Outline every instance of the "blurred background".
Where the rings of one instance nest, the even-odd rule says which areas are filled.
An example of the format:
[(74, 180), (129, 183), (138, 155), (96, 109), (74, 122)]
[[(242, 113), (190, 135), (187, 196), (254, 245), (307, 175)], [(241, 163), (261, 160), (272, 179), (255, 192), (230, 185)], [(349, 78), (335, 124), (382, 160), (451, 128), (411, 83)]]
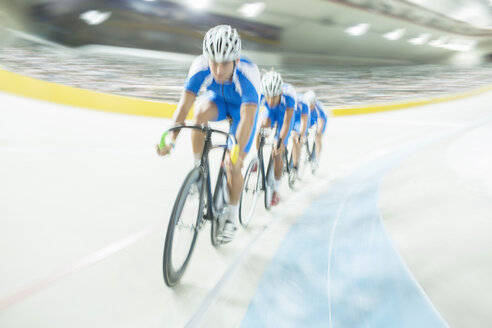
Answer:
[(329, 107), (425, 97), (471, 89), (492, 83), (492, 0), (311, 0), (279, 0), (256, 2), (237, 0), (196, 0), (174, 1), (152, 0), (0, 0), (1, 41), (0, 62), (1, 68), (46, 80), (89, 89), (155, 100), (177, 102), (191, 60), (201, 53), (202, 37), (210, 27), (220, 24), (230, 24), (238, 29), (242, 38), (244, 52), (264, 69), (274, 66), (282, 72), (285, 80), (295, 85), (300, 92), (313, 87)]
[[(388, 268), (389, 261), (375, 258), (372, 245), (386, 256), (393, 248), (382, 247), (369, 219), (382, 217), (412, 273), (452, 327), (492, 327), (491, 230), (492, 140), (490, 95), (428, 106), (361, 117), (334, 118), (328, 129), (319, 173), (300, 187), (301, 193), (285, 193), (288, 206), (270, 216), (264, 210), (251, 230), (242, 230), (232, 248), (215, 250), (203, 234), (184, 284), (174, 291), (164, 287), (161, 275), (162, 244), (174, 197), (191, 162), (189, 138), (182, 137), (172, 160), (157, 158), (153, 147), (168, 123), (161, 119), (82, 110), (69, 110), (54, 104), (8, 95), (0, 92), (0, 220), (0, 323), (0, 327), (180, 327), (200, 313), (209, 314), (210, 327), (232, 327), (215, 320), (241, 320), (264, 271), (294, 223), (302, 230), (324, 234), (308, 242), (291, 243), (298, 249), (318, 246), (317, 241), (327, 242), (301, 260), (305, 267), (281, 263), (275, 280), (312, 300), (304, 310), (288, 306), (294, 294), (280, 294), (272, 306), (286, 305), (283, 320), (320, 308), (325, 317), (327, 304), (300, 288), (310, 277), (320, 294), (333, 286), (333, 313), (359, 321), (398, 318), (398, 327), (420, 327), (421, 313), (399, 301), (415, 302), (400, 279), (407, 277)], [(395, 102), (454, 94), (492, 85), (492, 0), (276, 0), (259, 2), (235, 0), (0, 0), (0, 86), (13, 85), (5, 71), (83, 89), (169, 103), (177, 103), (192, 60), (202, 52), (202, 39), (208, 29), (219, 24), (230, 24), (239, 30), (245, 55), (254, 60), (263, 71), (275, 67), (298, 92), (314, 89), (327, 108)], [(329, 220), (316, 216), (298, 225), (296, 216), (306, 211), (307, 216), (328, 211)], [(320, 230), (314, 221), (320, 219), (334, 228)], [(211, 296), (219, 299), (214, 307), (202, 309)], [(317, 201), (325, 189), (332, 192), (323, 204)], [(357, 326), (356, 321), (345, 321), (338, 326)], [(246, 257), (244, 269), (236, 265), (242, 256)], [(249, 256), (250, 240), (259, 240)], [(296, 262), (295, 251), (282, 251)], [(408, 313), (409, 320), (399, 318), (400, 310)], [(230, 286), (230, 290), (218, 292), (216, 286)], [(230, 319), (223, 317), (224, 309), (232, 310)], [(19, 82), (20, 89), (36, 88)], [(265, 223), (271, 228), (262, 238)], [(314, 272), (314, 262), (324, 269)], [(229, 285), (222, 278), (233, 277)]]

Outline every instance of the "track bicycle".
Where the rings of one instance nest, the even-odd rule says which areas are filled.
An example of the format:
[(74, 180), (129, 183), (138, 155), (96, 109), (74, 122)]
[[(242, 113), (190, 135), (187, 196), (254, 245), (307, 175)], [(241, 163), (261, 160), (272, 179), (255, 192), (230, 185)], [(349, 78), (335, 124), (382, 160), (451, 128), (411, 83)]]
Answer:
[[(257, 155), (249, 162), (244, 178), (244, 184), (239, 204), (239, 220), (241, 225), (245, 227), (248, 225), (254, 213), (258, 197), (261, 192), (264, 192), (264, 203), (265, 209), (270, 210), (271, 206), (275, 178), (274, 173), (274, 163), (273, 157), (271, 154), (268, 163), (266, 170), (265, 168), (264, 147), (268, 144), (266, 140), (271, 131), (271, 128), (259, 128), (259, 145)], [(278, 139), (277, 148), (280, 143), (282, 139)]]
[[(163, 276), (166, 286), (173, 287), (178, 283), (183, 275), (190, 260), (199, 233), (207, 221), (211, 221), (211, 241), (214, 246), (220, 246), (219, 234), (224, 224), (224, 218), (229, 200), (229, 192), (227, 186), (227, 176), (224, 161), (227, 152), (231, 147), (231, 162), (236, 163), (239, 153), (236, 139), (233, 134), (211, 128), (207, 125), (191, 126), (179, 125), (169, 129), (163, 134), (159, 145), (161, 149), (166, 146), (165, 140), (168, 133), (183, 129), (194, 129), (204, 131), (205, 139), (200, 164), (192, 169), (187, 175), (179, 191), (174, 204), (168, 225), (163, 252)], [(214, 149), (223, 149), (221, 163), (214, 192), (212, 193), (209, 159), (209, 152)], [(224, 144), (212, 144), (212, 134), (227, 136)]]

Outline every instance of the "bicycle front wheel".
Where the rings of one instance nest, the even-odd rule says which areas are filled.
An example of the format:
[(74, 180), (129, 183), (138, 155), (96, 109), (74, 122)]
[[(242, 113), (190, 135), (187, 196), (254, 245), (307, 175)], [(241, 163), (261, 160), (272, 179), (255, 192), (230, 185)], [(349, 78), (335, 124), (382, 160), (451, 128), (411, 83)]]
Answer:
[(178, 283), (185, 271), (191, 257), (203, 215), (204, 199), (204, 179), (199, 167), (196, 167), (187, 175), (175, 201), (168, 227), (165, 241), (163, 259), (163, 274), (164, 280), (167, 286), (172, 287)]
[(314, 176), (316, 172), (318, 167), (318, 161), (316, 151), (316, 143), (314, 140), (311, 153), (311, 171)]
[(297, 179), (300, 181), (302, 181), (304, 177), (304, 174), (306, 170), (306, 168), (310, 160), (309, 149), (306, 143), (304, 144), (303, 144), (301, 148), (301, 152), (298, 164), (298, 168)]
[(218, 177), (213, 198), (214, 216), (212, 220), (211, 235), (211, 241), (213, 246), (217, 247), (221, 245), (221, 243), (218, 238), (221, 231), (222, 231), (227, 208), (229, 204), (229, 193), (227, 183), (227, 175), (224, 167), (221, 167), (219, 171)]
[(274, 184), (275, 180), (274, 173), (274, 167), (273, 158), (271, 155), (269, 161), (268, 166), (265, 177), (265, 193), (264, 195), (265, 209), (270, 210), (272, 201)]
[(259, 160), (256, 156), (249, 164), (245, 174), (244, 183), (239, 205), (239, 220), (242, 226), (246, 227), (250, 221), (254, 213), (255, 208), (260, 188)]
[(287, 167), (289, 168), (287, 172), (288, 172), (288, 184), (290, 189), (294, 190), (295, 184), (297, 180), (297, 171), (294, 167), (293, 164), (293, 160), (292, 158), (293, 156), (291, 151), (289, 158), (290, 156), (290, 160), (288, 161), (287, 162)]

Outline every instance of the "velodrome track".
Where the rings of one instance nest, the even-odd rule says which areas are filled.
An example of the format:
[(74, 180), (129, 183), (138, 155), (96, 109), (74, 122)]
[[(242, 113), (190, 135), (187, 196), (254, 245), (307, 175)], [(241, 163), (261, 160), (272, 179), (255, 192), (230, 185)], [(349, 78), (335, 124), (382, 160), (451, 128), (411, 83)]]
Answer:
[(210, 243), (208, 228), (201, 234), (190, 265), (180, 285), (174, 289), (165, 288), (161, 274), (162, 249), (167, 223), (177, 190), (191, 164), (189, 137), (182, 135), (171, 158), (159, 158), (153, 147), (169, 123), (167, 119), (96, 111), (1, 93), (0, 126), (0, 266), (0, 327), (196, 327), (303, 327), (468, 327), (488, 327), (492, 322), (491, 246), (492, 168), (492, 91), (478, 95), (401, 110), (360, 116), (337, 116), (330, 118), (318, 175), (307, 177), (294, 193), (283, 182), (282, 205), (268, 213), (259, 205), (249, 230), (240, 230), (232, 244), (216, 250)]

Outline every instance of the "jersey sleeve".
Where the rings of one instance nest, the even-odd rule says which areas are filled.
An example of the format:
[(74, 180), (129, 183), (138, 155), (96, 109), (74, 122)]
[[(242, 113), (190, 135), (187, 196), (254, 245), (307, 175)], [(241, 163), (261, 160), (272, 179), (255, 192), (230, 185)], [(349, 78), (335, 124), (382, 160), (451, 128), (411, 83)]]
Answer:
[(187, 79), (185, 83), (185, 90), (190, 91), (197, 95), (203, 83), (205, 78), (208, 73), (208, 63), (205, 57), (203, 55), (196, 58), (193, 62), (190, 68)]
[(296, 107), (296, 93), (294, 88), (292, 85), (285, 83), (284, 86), (283, 94), (285, 98), (287, 108), (293, 108), (295, 111)]
[(308, 115), (310, 112), (308, 105), (303, 101), (301, 103), (301, 115)]
[(317, 101), (316, 105), (318, 113), (318, 117), (323, 119), (326, 123), (327, 120), (327, 117), (324, 106), (323, 105), (320, 101)]
[(254, 104), (258, 104), (260, 99), (261, 89), (260, 73), (258, 68), (255, 64), (249, 63), (245, 63), (241, 66), (240, 70), (242, 74), (242, 78), (240, 79), (241, 91), (242, 91), (241, 98), (241, 103), (243, 104), (247, 103)]

